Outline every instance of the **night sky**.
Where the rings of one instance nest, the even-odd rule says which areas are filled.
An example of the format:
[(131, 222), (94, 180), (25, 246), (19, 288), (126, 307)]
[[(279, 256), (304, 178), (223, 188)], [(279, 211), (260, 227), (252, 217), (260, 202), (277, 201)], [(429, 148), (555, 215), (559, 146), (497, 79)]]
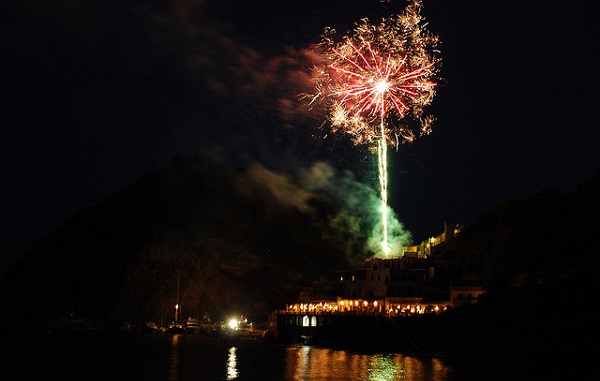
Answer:
[[(302, 169), (322, 160), (339, 173), (351, 173), (357, 180), (376, 188), (372, 156), (365, 147), (354, 147), (342, 136), (332, 136), (318, 127), (326, 116), (310, 112), (296, 100), (299, 92), (310, 89), (310, 52), (326, 25), (345, 33), (363, 16), (375, 22), (404, 8), (405, 1), (332, 1), (136, 0), (60, 1), (23, 0), (3, 6), (3, 91), (5, 95), (0, 145), (2, 184), (0, 188), (2, 273), (43, 237), (85, 207), (92, 206), (151, 171), (168, 166), (174, 156), (206, 153), (237, 166), (255, 163), (292, 178)], [(479, 1), (425, 0), (422, 13), (430, 31), (441, 37), (442, 79), (434, 101), (427, 111), (438, 118), (431, 134), (390, 153), (390, 204), (416, 242), (440, 232), (444, 222), (470, 223), (487, 207), (511, 197), (531, 197), (542, 191), (572, 192), (578, 184), (592, 179), (600, 165), (600, 135), (597, 122), (598, 86), (597, 22), (592, 1)]]

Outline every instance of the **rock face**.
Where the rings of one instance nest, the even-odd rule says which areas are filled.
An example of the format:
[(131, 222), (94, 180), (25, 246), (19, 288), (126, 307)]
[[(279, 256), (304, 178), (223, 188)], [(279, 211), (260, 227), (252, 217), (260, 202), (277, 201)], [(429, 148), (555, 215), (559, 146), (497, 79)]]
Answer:
[(328, 270), (348, 266), (345, 254), (324, 237), (328, 236), (327, 220), (336, 213), (335, 207), (262, 167), (238, 170), (204, 157), (178, 159), (171, 167), (151, 173), (95, 206), (82, 211), (38, 243), (20, 264), (2, 280), (1, 286), (6, 297), (1, 314), (6, 318), (56, 318), (73, 315), (106, 322), (160, 320), (173, 320), (177, 295), (177, 281), (179, 277), (179, 304), (182, 318), (203, 316), (206, 312), (217, 320), (231, 314), (241, 314), (258, 319), (295, 297), (301, 287)]

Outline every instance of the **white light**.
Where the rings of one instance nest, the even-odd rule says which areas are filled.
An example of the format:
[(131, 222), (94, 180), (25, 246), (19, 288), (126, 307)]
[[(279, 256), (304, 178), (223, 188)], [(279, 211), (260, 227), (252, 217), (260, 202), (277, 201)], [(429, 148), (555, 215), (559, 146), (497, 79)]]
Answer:
[(236, 329), (238, 327), (238, 323), (237, 319), (231, 319), (230, 321), (229, 319), (228, 326), (232, 329)]
[(380, 80), (376, 85), (375, 87), (376, 89), (380, 94), (386, 92), (389, 86), (389, 84), (384, 80)]
[(239, 373), (237, 369), (237, 357), (236, 352), (237, 348), (236, 347), (232, 347), (229, 349), (229, 353), (227, 363), (227, 380), (233, 380), (237, 378), (239, 374)]

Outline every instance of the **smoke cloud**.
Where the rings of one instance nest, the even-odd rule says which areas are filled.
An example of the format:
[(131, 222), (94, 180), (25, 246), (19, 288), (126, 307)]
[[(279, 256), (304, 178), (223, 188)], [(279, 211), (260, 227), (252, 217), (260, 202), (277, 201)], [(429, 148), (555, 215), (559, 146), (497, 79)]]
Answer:
[[(330, 227), (337, 231), (342, 229), (347, 231), (344, 237), (366, 237), (364, 250), (375, 256), (382, 256), (381, 243), (383, 239), (382, 235), (381, 214), (381, 202), (375, 188), (358, 180), (350, 170), (343, 170), (339, 175), (334, 168), (325, 162), (320, 161), (307, 168), (299, 170), (299, 182), (307, 189), (322, 194), (331, 199), (336, 203), (342, 206), (343, 211), (330, 221)], [(405, 247), (412, 244), (412, 235), (397, 218), (393, 210), (388, 207), (388, 243), (391, 248), (390, 256), (401, 255)], [(351, 240), (355, 243), (357, 238)]]
[(258, 164), (252, 166), (245, 171), (244, 184), (237, 185), (241, 191), (246, 191), (253, 189), (261, 188), (269, 192), (269, 195), (273, 197), (275, 205), (279, 208), (294, 208), (304, 213), (309, 213), (313, 209), (309, 206), (308, 202), (313, 195), (309, 192), (301, 189), (290, 181), (287, 177), (273, 172)]

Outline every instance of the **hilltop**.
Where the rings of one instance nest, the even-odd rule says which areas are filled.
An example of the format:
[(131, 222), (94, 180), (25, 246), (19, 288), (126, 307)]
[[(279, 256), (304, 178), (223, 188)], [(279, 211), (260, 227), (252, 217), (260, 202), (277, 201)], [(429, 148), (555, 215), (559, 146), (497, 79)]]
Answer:
[(135, 322), (168, 320), (173, 318), (179, 276), (181, 312), (183, 316), (201, 316), (207, 312), (216, 319), (231, 313), (266, 318), (267, 311), (277, 308), (296, 295), (300, 287), (328, 270), (349, 265), (349, 257), (358, 249), (336, 246), (337, 234), (328, 224), (340, 210), (313, 193), (301, 189), (284, 178), (259, 166), (237, 169), (206, 157), (195, 156), (175, 159), (172, 166), (150, 173), (96, 205), (83, 210), (36, 244), (15, 269), (4, 277), (1, 284), (5, 297), (2, 315), (10, 319), (78, 317), (98, 321), (117, 323), (125, 320)]

